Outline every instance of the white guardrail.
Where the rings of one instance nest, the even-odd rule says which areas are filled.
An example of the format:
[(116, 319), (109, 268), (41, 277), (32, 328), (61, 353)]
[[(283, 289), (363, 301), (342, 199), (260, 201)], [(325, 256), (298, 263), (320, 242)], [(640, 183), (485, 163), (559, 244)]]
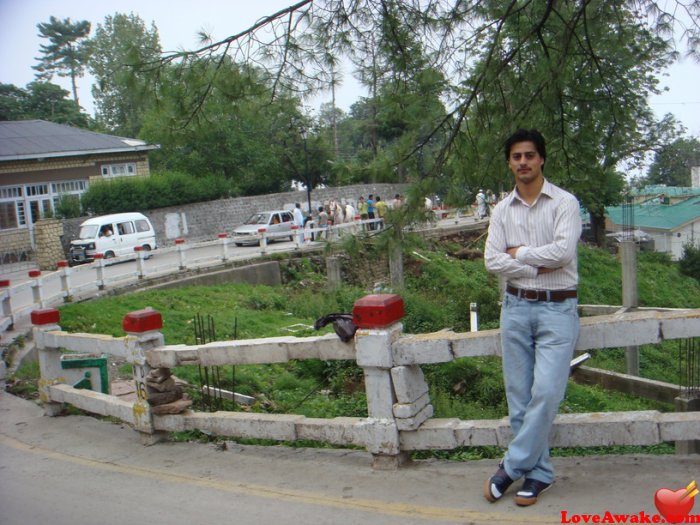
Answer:
[[(333, 444), (363, 446), (373, 455), (375, 468), (397, 468), (408, 451), (486, 445), (506, 446), (512, 437), (507, 419), (493, 420), (434, 419), (428, 385), (419, 365), (446, 362), (461, 358), (501, 354), (499, 330), (464, 333), (444, 332), (410, 335), (402, 334), (403, 300), (396, 294), (369, 295), (355, 302), (352, 321), (359, 327), (353, 339), (346, 343), (333, 334), (310, 337), (281, 337), (213, 342), (199, 345), (166, 345), (161, 331), (162, 318), (159, 312), (147, 309), (128, 314), (123, 321), (125, 337), (61, 332), (58, 309), (45, 309), (32, 311), (33, 335), (38, 350), (41, 371), (40, 394), (47, 415), (58, 414), (64, 402), (93, 413), (116, 417), (132, 425), (146, 443), (157, 442), (170, 431), (200, 430), (222, 436), (290, 441), (304, 439)], [(168, 413), (151, 398), (161, 394), (173, 367), (196, 365), (208, 366), (280, 363), (298, 359), (353, 360), (363, 369), (367, 396), (367, 417), (309, 418), (301, 415), (242, 412), (196, 413), (187, 404)], [(551, 446), (647, 445), (670, 441), (697, 439), (700, 434), (700, 412), (670, 413), (641, 411), (633, 412), (557, 415), (550, 439)], [(667, 340), (700, 336), (700, 309), (691, 310), (626, 312), (583, 318), (576, 351), (656, 343)], [(138, 399), (133, 403), (110, 395), (109, 386), (93, 384), (93, 390), (77, 388), (90, 375), (92, 382), (106, 374), (84, 374), (93, 364), (89, 358), (102, 355), (119, 357), (132, 364)], [(66, 370), (65, 360), (82, 358), (82, 365)], [(85, 354), (65, 354), (61, 349)]]

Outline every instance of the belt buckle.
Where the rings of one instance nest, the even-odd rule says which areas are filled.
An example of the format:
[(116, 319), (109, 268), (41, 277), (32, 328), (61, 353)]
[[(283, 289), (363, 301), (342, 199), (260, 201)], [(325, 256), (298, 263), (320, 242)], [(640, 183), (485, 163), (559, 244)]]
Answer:
[(533, 302), (537, 302), (539, 299), (539, 295), (537, 291), (535, 290), (531, 290), (523, 289), (521, 292), (521, 297), (529, 301)]

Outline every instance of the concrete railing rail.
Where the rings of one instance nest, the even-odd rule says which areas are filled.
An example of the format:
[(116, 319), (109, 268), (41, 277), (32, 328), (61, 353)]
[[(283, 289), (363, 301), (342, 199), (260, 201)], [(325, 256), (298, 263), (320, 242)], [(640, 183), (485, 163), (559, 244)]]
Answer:
[[(123, 324), (128, 335), (121, 337), (68, 333), (60, 330), (58, 310), (48, 309), (33, 311), (34, 337), (39, 353), (41, 372), (40, 393), (48, 414), (56, 414), (64, 402), (90, 412), (113, 416), (131, 424), (148, 441), (160, 440), (164, 432), (199, 429), (222, 436), (292, 441), (306, 439), (338, 445), (360, 445), (373, 454), (376, 468), (397, 467), (408, 451), (484, 445), (506, 446), (512, 437), (507, 419), (469, 421), (433, 418), (428, 385), (419, 365), (447, 362), (464, 357), (501, 355), (499, 330), (465, 333), (444, 332), (410, 335), (402, 333), (403, 301), (396, 295), (370, 295), (356, 302), (352, 313), (359, 328), (353, 340), (344, 344), (334, 334), (311, 337), (283, 337), (215, 342), (197, 345), (166, 345), (161, 333), (162, 319), (158, 311), (144, 310), (126, 315)], [(153, 369), (168, 369), (178, 366), (199, 365), (208, 366), (277, 363), (309, 358), (327, 360), (355, 360), (364, 372), (369, 417), (309, 418), (301, 415), (240, 412), (201, 413), (189, 410), (179, 414), (163, 415), (153, 414), (147, 399), (150, 391), (145, 379)], [(645, 411), (557, 415), (550, 441), (551, 446), (649, 445), (668, 441), (691, 440), (700, 435), (700, 412), (673, 413)], [(678, 311), (617, 313), (582, 319), (577, 350), (601, 349), (631, 344), (652, 344), (667, 340), (700, 336), (700, 309)], [(129, 403), (108, 394), (73, 388), (60, 366), (61, 348), (83, 353), (112, 355), (124, 359), (133, 365), (138, 401)]]

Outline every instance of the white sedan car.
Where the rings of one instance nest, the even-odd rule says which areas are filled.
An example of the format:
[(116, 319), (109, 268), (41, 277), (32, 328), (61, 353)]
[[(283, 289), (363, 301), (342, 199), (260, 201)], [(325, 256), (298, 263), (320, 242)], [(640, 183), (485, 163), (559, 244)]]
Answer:
[(241, 225), (236, 228), (233, 233), (233, 241), (237, 246), (241, 246), (245, 244), (259, 244), (259, 238), (258, 231), (263, 228), (266, 229), (266, 234), (268, 241), (285, 240), (293, 240), (292, 234), (293, 216), (292, 212), (285, 210), (274, 210), (255, 213)]

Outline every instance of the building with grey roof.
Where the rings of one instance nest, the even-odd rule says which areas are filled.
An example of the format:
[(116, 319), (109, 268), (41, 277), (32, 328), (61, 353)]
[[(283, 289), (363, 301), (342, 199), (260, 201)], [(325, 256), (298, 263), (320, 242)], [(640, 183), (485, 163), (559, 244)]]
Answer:
[(41, 120), (1, 121), (0, 127), (0, 256), (5, 260), (34, 247), (34, 224), (42, 218), (53, 216), (60, 197), (77, 198), (86, 191), (91, 181), (127, 176), (150, 176), (148, 152), (159, 147), (137, 139), (119, 137)]

